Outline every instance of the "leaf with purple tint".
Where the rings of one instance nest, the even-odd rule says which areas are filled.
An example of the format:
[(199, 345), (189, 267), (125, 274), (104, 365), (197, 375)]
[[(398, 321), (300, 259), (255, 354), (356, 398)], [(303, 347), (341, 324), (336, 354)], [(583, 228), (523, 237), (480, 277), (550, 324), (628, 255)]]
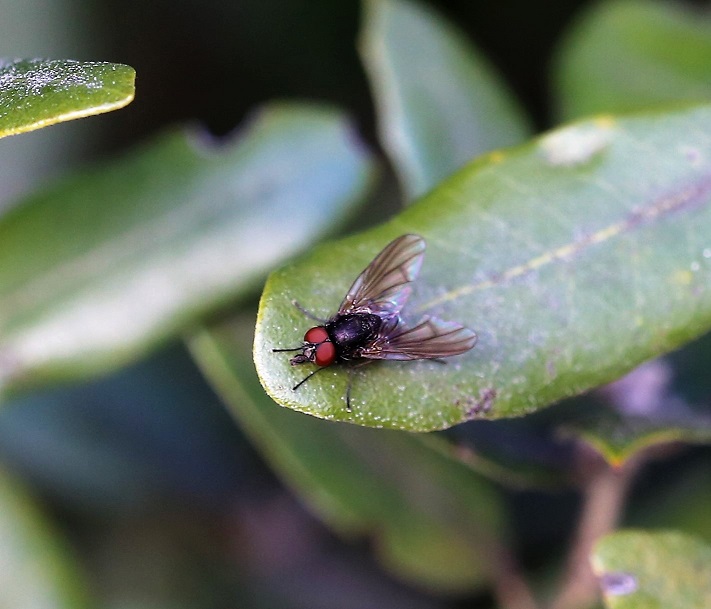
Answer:
[[(304, 258), (270, 275), (262, 296), (254, 350), (256, 366), (265, 389), (278, 403), (316, 416), (366, 425), (421, 431), (448, 427), (470, 419), (519, 416), (620, 377), (642, 362), (676, 348), (711, 330), (711, 106), (699, 106), (579, 122), (553, 131), (524, 146), (487, 155), (465, 167), (391, 221), (373, 230), (317, 248)], [(320, 317), (332, 315), (358, 272), (391, 240), (407, 232), (421, 235), (428, 245), (422, 268), (402, 317), (411, 325), (427, 314), (471, 328), (480, 338), (475, 348), (442, 364), (428, 361), (375, 363), (352, 372), (351, 413), (343, 402), (350, 375), (343, 365), (325, 369), (295, 392), (292, 388), (310, 371), (308, 366), (293, 366), (272, 348), (296, 346), (312, 323), (291, 303), (294, 299)]]

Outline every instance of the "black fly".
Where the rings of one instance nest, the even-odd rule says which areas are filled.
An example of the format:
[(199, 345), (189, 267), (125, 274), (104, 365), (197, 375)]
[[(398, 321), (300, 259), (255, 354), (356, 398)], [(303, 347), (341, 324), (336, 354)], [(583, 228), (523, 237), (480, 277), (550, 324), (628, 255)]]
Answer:
[[(383, 249), (355, 280), (335, 315), (327, 320), (319, 320), (296, 304), (305, 314), (322, 323), (306, 331), (302, 346), (290, 349), (274, 349), (275, 352), (301, 351), (290, 360), (291, 365), (314, 363), (319, 367), (292, 388), (295, 390), (320, 370), (334, 364), (363, 360), (401, 360), (436, 359), (462, 354), (474, 347), (477, 337), (473, 331), (455, 322), (447, 322), (428, 316), (412, 327), (407, 327), (400, 318), (400, 312), (411, 293), (411, 283), (418, 274), (424, 258), (425, 242), (419, 235), (407, 234), (394, 240)], [(346, 409), (350, 410), (350, 380), (346, 396)]]

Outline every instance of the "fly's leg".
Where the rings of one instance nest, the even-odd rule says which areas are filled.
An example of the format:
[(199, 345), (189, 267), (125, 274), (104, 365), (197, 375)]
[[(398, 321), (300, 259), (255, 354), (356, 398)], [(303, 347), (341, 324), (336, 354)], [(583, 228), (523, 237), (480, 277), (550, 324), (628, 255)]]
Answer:
[(292, 304), (301, 312), (307, 317), (322, 324), (328, 323), (328, 319), (324, 319), (317, 316), (312, 313), (306, 309), (296, 300), (292, 300)]
[(346, 409), (348, 412), (352, 412), (351, 404), (350, 399), (352, 384), (353, 378), (353, 374), (350, 370), (348, 376), (348, 381), (346, 391)]
[(346, 409), (348, 412), (352, 412), (351, 401), (351, 392), (354, 378), (356, 370), (374, 362), (375, 360), (364, 359), (364, 360), (357, 363), (351, 364), (348, 370), (348, 381), (346, 391)]
[(326, 369), (321, 367), (313, 371), (309, 374), (302, 380), (295, 385), (291, 390), (296, 391), (299, 387), (305, 383), (310, 379), (317, 373), (320, 371)]

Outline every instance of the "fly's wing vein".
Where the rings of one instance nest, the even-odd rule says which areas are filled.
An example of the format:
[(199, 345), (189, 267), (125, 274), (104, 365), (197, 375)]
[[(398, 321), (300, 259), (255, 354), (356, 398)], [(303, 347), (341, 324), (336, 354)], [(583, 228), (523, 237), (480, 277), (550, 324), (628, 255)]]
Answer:
[(477, 340), (476, 333), (456, 322), (445, 321), (432, 317), (425, 317), (416, 325), (410, 328), (395, 324), (387, 324), (376, 339), (366, 348), (361, 353), (362, 357), (373, 359), (402, 360), (433, 359), (443, 358), (461, 354), (473, 348)]
[(424, 258), (425, 242), (419, 235), (407, 234), (396, 239), (386, 246), (364, 270), (355, 281), (348, 292), (339, 309), (339, 313), (344, 314), (362, 311), (378, 314), (386, 320), (397, 316), (405, 304), (411, 292), (410, 283), (417, 277)]

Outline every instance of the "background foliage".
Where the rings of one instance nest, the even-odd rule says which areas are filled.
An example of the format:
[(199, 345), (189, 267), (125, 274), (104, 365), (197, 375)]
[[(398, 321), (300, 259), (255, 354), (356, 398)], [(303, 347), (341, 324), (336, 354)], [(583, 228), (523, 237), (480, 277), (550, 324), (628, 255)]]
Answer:
[[(668, 2), (412, 3), (403, 0), (174, 3), (170, 12), (153, 3), (32, 0), (21, 5), (0, 0), (0, 57), (108, 58), (137, 69), (137, 99), (123, 111), (0, 140), (3, 216), (0, 220), (0, 532), (3, 572), (0, 604), (15, 607), (555, 607), (709, 606), (709, 433), (709, 279), (708, 206), (711, 21), (704, 7)], [(377, 367), (358, 377), (361, 423), (419, 430), (450, 427), (463, 419), (439, 404), (452, 388), (461, 391), (459, 406), (483, 419), (538, 411), (520, 419), (474, 420), (437, 435), (378, 430), (324, 421), (275, 406), (258, 381), (250, 355), (259, 293), (269, 270), (290, 263), (269, 279), (261, 304), (255, 355), (264, 385), (279, 402), (342, 420), (343, 379), (338, 369), (296, 396), (287, 391), (295, 371), (268, 348), (297, 340), (309, 323), (289, 304), (293, 294), (328, 315), (355, 274), (388, 239), (409, 229), (423, 233), (430, 246), (412, 309), (415, 315), (447, 291), (471, 283), (498, 287), (440, 313), (473, 325), (482, 339), (471, 357), (446, 369)], [(695, 338), (686, 348), (643, 365), (612, 385), (542, 410), (551, 401), (592, 387)], [(563, 238), (572, 236), (573, 248), (601, 244), (588, 258), (571, 260)], [(529, 135), (590, 114), (606, 113), (531, 140)], [(318, 241), (375, 226), (372, 230), (316, 248)], [(411, 419), (412, 388), (426, 396)], [(28, 97), (46, 104), (48, 97), (30, 89)]]

